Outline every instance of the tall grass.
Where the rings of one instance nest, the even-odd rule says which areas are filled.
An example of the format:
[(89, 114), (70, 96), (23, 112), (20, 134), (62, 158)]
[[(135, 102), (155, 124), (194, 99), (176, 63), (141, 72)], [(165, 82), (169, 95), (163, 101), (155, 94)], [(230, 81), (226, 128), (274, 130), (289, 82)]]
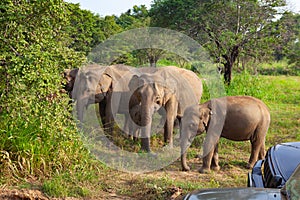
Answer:
[[(74, 122), (71, 117), (68, 109), (64, 110), (57, 110), (62, 107), (56, 107), (55, 103), (49, 104), (48, 109), (40, 110), (40, 108), (33, 109), (38, 115), (32, 112), (32, 115), (23, 115), (21, 112), (13, 116), (4, 112), (0, 116), (0, 182), (4, 185), (19, 185), (23, 187), (30, 187), (34, 185), (45, 191), (51, 196), (55, 196), (76, 195), (83, 196), (88, 193), (84, 187), (81, 192), (74, 192), (78, 185), (77, 183), (82, 181), (96, 172), (104, 166), (94, 159), (85, 148), (78, 133)], [(66, 171), (74, 181), (64, 180)], [(78, 175), (85, 173), (84, 179)], [(58, 181), (59, 180), (63, 181), (63, 183)], [(58, 191), (63, 190), (63, 192)]]

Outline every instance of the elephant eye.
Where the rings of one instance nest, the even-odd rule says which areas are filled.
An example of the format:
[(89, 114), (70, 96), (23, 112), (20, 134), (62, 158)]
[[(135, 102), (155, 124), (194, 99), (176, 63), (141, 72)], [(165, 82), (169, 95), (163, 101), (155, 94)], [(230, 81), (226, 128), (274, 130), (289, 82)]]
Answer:
[(188, 126), (192, 129), (194, 129), (196, 126), (196, 124), (194, 123), (192, 123)]

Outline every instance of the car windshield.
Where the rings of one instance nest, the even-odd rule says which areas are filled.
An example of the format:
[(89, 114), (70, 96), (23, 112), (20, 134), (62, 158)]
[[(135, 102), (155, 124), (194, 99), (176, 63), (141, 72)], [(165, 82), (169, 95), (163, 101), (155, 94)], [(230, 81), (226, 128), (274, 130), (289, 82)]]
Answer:
[(300, 199), (300, 163), (294, 172), (286, 183), (283, 189), (282, 188), (282, 192), (286, 194), (289, 200), (290, 199)]

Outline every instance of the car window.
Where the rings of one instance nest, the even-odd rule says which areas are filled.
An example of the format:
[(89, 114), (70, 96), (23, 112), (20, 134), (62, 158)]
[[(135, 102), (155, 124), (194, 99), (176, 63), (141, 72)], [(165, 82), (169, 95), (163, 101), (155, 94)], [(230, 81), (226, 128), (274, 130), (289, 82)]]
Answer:
[(294, 172), (288, 180), (285, 185), (282, 191), (284, 193), (287, 195), (288, 199), (294, 200), (295, 199), (300, 199), (300, 163)]

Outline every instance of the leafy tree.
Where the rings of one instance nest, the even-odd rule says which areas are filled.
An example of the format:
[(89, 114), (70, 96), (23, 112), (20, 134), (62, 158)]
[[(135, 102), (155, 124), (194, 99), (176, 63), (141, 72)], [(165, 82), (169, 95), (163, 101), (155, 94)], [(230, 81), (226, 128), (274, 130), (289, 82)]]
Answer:
[(279, 41), (275, 45), (274, 49), (275, 49), (274, 55), (276, 60), (280, 60), (290, 54), (293, 54), (294, 48), (297, 42), (300, 32), (300, 15), (287, 11), (282, 16), (277, 22), (276, 27), (279, 31), (278, 30), (278, 35)]
[(91, 49), (101, 41), (105, 39), (105, 36), (101, 29), (100, 22), (101, 20), (100, 16), (96, 15), (89, 11), (80, 9), (79, 4), (67, 3), (67, 7), (69, 15), (68, 16), (70, 23), (67, 25), (63, 26), (64, 31), (69, 34), (71, 40), (69, 43), (69, 47), (77, 51), (82, 52), (88, 53)]
[[(124, 30), (128, 30), (132, 29), (139, 28), (149, 27), (151, 22), (151, 17), (149, 16), (149, 12), (144, 4), (140, 6), (135, 6), (131, 9), (130, 9), (126, 12), (121, 14), (120, 17), (116, 18), (117, 24), (121, 25), (122, 26)], [(144, 49), (136, 50), (131, 53), (131, 55), (127, 55), (128, 59), (131, 63), (127, 63), (129, 64), (138, 65), (143, 65), (149, 62), (150, 66), (155, 67), (157, 62), (165, 53), (165, 51), (163, 50), (152, 48), (146, 48)], [(133, 58), (132, 57), (136, 59), (130, 59), (128, 58)]]
[[(76, 130), (68, 109), (68, 100), (67, 95), (61, 93), (62, 77), (63, 70), (68, 67), (80, 66), (84, 60), (83, 54), (68, 48), (70, 40), (69, 35), (63, 31), (63, 27), (69, 24), (69, 7), (61, 0), (49, 1), (31, 0), (2, 0), (0, 4), (0, 103), (2, 109), (0, 116), (0, 138), (1, 142), (0, 165), (0, 174), (12, 175), (16, 177), (30, 174), (38, 176), (49, 175), (55, 171), (63, 170), (79, 161), (73, 153), (82, 151), (82, 147), (76, 146)], [(66, 161), (66, 155), (71, 155)]]
[(146, 27), (150, 25), (151, 17), (150, 19), (149, 12), (144, 4), (140, 6), (135, 6), (131, 9), (130, 9), (126, 12), (121, 14), (120, 17), (116, 17), (116, 23), (120, 25), (122, 28), (126, 30), (136, 28)]
[(114, 16), (106, 16), (104, 19), (100, 20), (98, 26), (104, 34), (105, 38), (106, 39), (115, 34), (119, 33), (123, 31), (123, 29), (116, 21)]
[(270, 44), (276, 42), (276, 30), (274, 30), (274, 16), (280, 12), (276, 8), (285, 5), (285, 0), (279, 0), (225, 0), (220, 1), (210, 0), (204, 0), (200, 1), (192, 0), (155, 0), (150, 12), (152, 19), (152, 25), (170, 28), (183, 32), (196, 40), (208, 50), (215, 62), (223, 63), (224, 69), (224, 78), (226, 83), (230, 85), (232, 68), (235, 63), (241, 54), (248, 54), (254, 56), (258, 56), (262, 49), (268, 50)]
[(291, 13), (287, 13), (279, 20), (281, 21), (282, 31), (280, 37), (281, 35), (281, 41), (278, 46), (276, 50), (277, 50), (276, 53), (280, 53), (288, 58), (290, 64), (294, 63), (296, 66), (300, 66), (300, 62), (299, 58), (300, 52), (300, 14)]

